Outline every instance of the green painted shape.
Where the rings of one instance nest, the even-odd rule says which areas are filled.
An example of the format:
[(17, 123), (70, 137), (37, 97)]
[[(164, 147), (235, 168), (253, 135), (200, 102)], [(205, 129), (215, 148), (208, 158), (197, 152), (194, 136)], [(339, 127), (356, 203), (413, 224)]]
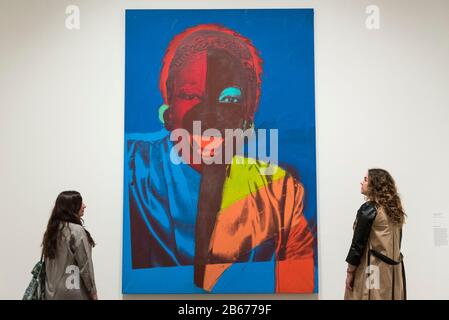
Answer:
[(225, 88), (221, 93), (219, 97), (219, 102), (228, 103), (232, 103), (230, 102), (236, 103), (240, 100), (241, 96), (241, 91), (239, 88), (233, 87), (227, 87), (229, 88)]
[(169, 108), (166, 104), (164, 104), (160, 106), (158, 112), (159, 119), (162, 124), (164, 124), (165, 123), (164, 118), (163, 116), (165, 111)]
[[(225, 181), (221, 206), (221, 211), (238, 201), (245, 198), (251, 194), (255, 194), (259, 190), (272, 182), (280, 179), (286, 176), (286, 172), (279, 167), (265, 162), (239, 156), (234, 156), (229, 176)], [(271, 170), (271, 174), (264, 175), (263, 173), (267, 173)]]

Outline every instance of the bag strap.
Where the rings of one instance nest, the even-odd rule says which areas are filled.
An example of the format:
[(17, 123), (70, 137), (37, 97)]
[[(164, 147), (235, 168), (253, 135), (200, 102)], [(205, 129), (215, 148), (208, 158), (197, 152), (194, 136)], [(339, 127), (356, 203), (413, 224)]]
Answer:
[(389, 265), (399, 265), (401, 262), (403, 258), (402, 252), (400, 255), (399, 261), (396, 261), (390, 258), (375, 250), (371, 249), (370, 252), (373, 255), (382, 261)]
[[(367, 257), (367, 267), (369, 271), (370, 269), (370, 275), (371, 273), (371, 258), (372, 246), (371, 242), (368, 237), (368, 243), (369, 247)], [(368, 289), (368, 300), (371, 300), (370, 294), (371, 292), (371, 284), (370, 282), (370, 287)]]

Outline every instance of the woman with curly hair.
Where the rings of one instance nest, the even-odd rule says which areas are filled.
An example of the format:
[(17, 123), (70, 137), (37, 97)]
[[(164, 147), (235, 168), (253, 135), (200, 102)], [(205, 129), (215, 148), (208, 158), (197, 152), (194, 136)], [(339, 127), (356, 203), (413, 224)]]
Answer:
[(386, 170), (380, 169), (369, 169), (361, 185), (361, 192), (367, 200), (358, 211), (354, 226), (354, 233), (350, 249), (346, 259), (348, 264), (346, 281), (345, 300), (406, 300), (405, 277), (403, 258), (401, 253), (402, 227), (406, 216), (401, 204), (394, 180)]

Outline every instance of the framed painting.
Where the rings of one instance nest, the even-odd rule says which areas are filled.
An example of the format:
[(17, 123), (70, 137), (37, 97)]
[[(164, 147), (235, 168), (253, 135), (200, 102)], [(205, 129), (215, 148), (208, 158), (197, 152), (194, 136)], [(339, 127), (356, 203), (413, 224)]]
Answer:
[(318, 288), (314, 70), (314, 13), (312, 9), (250, 9), (246, 10), (126, 10), (124, 182), (122, 290), (124, 294), (153, 293), (316, 293)]

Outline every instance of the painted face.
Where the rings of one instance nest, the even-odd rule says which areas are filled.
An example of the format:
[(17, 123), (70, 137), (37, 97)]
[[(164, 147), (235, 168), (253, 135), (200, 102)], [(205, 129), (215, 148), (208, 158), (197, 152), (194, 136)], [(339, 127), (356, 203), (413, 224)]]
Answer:
[(182, 67), (174, 74), (172, 101), (169, 103), (172, 108), (173, 128), (184, 128), (193, 134), (193, 121), (201, 121), (201, 131), (213, 128), (219, 130), (224, 137), (224, 129), (243, 129), (247, 99), (245, 95), (248, 90), (249, 79), (247, 70), (245, 70), (241, 62), (226, 51), (217, 49), (211, 49), (189, 56)]
[[(226, 129), (248, 129), (244, 126), (248, 123), (246, 112), (250, 108), (249, 103), (255, 103), (256, 82), (251, 80), (251, 71), (243, 66), (241, 61), (224, 49), (211, 48), (188, 56), (183, 62), (183, 64), (172, 71), (173, 82), (169, 89), (172, 129), (182, 128), (191, 133), (192, 140), (201, 148), (192, 148), (194, 152), (201, 153), (201, 158), (214, 157), (214, 150), (222, 150)], [(209, 129), (215, 129), (220, 132), (221, 138), (214, 137), (203, 133)], [(202, 128), (193, 129), (194, 123)], [(248, 95), (248, 91), (254, 95)]]

